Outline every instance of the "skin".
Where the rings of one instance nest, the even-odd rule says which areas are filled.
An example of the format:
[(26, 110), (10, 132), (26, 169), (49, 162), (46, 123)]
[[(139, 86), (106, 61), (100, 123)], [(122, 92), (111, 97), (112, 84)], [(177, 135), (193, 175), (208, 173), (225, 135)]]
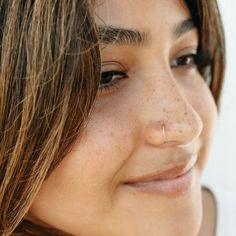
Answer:
[[(174, 0), (151, 0), (147, 1), (137, 0), (103, 0), (97, 4), (97, 22), (101, 26), (107, 25), (127, 29), (133, 29), (146, 33), (146, 42), (140, 45), (115, 43), (101, 45), (103, 66), (102, 71), (116, 70), (121, 71), (126, 71), (126, 78), (120, 78), (115, 86), (100, 90), (92, 113), (84, 132), (74, 145), (71, 152), (67, 155), (58, 167), (45, 182), (30, 209), (29, 214), (30, 218), (43, 224), (51, 225), (74, 235), (87, 236), (121, 236), (140, 236), (147, 235), (184, 236), (197, 235), (200, 229), (202, 213), (202, 197), (200, 180), (207, 158), (217, 115), (215, 103), (206, 83), (194, 65), (174, 67), (177, 58), (187, 54), (196, 53), (198, 42), (197, 29), (191, 29), (176, 39), (173, 35), (176, 26), (191, 17), (189, 11), (182, 2)], [(125, 183), (131, 179), (164, 170), (168, 166), (174, 166), (179, 161), (188, 161), (196, 154), (198, 154), (194, 170), (195, 177), (193, 186), (186, 191), (176, 194), (166, 195), (145, 193), (128, 187)], [(163, 123), (165, 128), (165, 135), (163, 136)]]

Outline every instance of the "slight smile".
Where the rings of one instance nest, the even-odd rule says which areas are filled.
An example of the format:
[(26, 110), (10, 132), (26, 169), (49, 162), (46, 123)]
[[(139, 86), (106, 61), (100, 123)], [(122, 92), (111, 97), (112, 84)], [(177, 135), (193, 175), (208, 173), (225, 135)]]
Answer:
[(152, 174), (133, 179), (126, 182), (125, 181), (125, 185), (135, 189), (135, 190), (140, 191), (145, 193), (163, 195), (177, 195), (185, 192), (191, 189), (195, 182), (195, 162), (191, 164), (180, 164), (161, 172), (161, 173)]

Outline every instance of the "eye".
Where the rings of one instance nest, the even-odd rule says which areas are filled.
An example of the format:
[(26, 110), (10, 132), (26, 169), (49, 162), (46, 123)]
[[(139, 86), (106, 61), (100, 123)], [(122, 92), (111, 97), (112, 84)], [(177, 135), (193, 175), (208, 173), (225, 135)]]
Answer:
[(126, 77), (126, 73), (122, 71), (117, 71), (113, 70), (111, 71), (105, 71), (101, 73), (101, 76), (99, 89), (106, 88), (114, 85), (115, 84), (121, 79)]
[(199, 67), (205, 67), (209, 65), (210, 65), (211, 61), (209, 55), (210, 54), (206, 51), (201, 51), (203, 52), (191, 53), (187, 53), (174, 59), (171, 63), (171, 66), (173, 69), (178, 68), (189, 69)]
[(113, 62), (109, 62), (107, 63), (103, 63), (102, 65), (102, 69), (100, 81), (99, 90), (99, 95), (104, 95), (112, 91), (112, 89), (118, 86), (121, 82), (121, 80), (128, 78), (127, 73), (124, 69), (120, 64), (121, 63)]
[(183, 67), (187, 69), (189, 69), (197, 66), (199, 61), (199, 59), (198, 61), (200, 55), (197, 53), (191, 53), (193, 54), (188, 54), (178, 57), (172, 61), (171, 66), (173, 68)]

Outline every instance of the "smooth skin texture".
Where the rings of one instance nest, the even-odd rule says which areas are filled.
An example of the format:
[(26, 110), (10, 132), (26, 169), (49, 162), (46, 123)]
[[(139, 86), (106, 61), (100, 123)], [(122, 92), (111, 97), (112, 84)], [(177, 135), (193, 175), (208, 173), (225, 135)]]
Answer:
[[(95, 106), (87, 126), (82, 135), (73, 146), (73, 150), (66, 156), (59, 166), (45, 182), (28, 213), (30, 218), (51, 225), (74, 235), (87, 236), (148, 236), (194, 236), (198, 234), (201, 225), (202, 205), (202, 198), (200, 180), (207, 158), (217, 116), (216, 106), (206, 83), (199, 73), (190, 55), (182, 64), (178, 57), (197, 53), (198, 39), (197, 30), (192, 27), (188, 27), (183, 30), (183, 22), (191, 18), (190, 14), (183, 2), (174, 0), (151, 0), (147, 1), (139, 0), (101, 0), (96, 7), (98, 24), (102, 27), (108, 27), (119, 28), (137, 31), (144, 37), (141, 43), (126, 39), (111, 43), (109, 38), (101, 45), (102, 53), (102, 73), (115, 71), (111, 84), (107, 77), (102, 77), (103, 81)], [(144, 193), (128, 187), (125, 183), (131, 179), (164, 170), (168, 166), (174, 166), (179, 161), (189, 161), (197, 153), (198, 158), (194, 168), (195, 178), (194, 185), (187, 191), (172, 195), (163, 195)], [(165, 125), (166, 133), (164, 138), (161, 125)]]

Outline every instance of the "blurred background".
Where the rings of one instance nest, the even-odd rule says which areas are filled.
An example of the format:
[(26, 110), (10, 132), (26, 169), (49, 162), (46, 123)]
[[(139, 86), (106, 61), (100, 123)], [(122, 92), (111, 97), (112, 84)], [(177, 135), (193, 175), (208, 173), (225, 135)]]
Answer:
[(224, 25), (226, 37), (226, 45), (227, 57), (225, 81), (221, 102), (221, 108), (219, 116), (218, 125), (213, 143), (213, 147), (207, 167), (203, 177), (203, 183), (206, 185), (219, 190), (223, 194), (227, 194), (227, 197), (236, 197), (236, 13), (235, 15), (236, 7), (236, 0), (218, 0)]

